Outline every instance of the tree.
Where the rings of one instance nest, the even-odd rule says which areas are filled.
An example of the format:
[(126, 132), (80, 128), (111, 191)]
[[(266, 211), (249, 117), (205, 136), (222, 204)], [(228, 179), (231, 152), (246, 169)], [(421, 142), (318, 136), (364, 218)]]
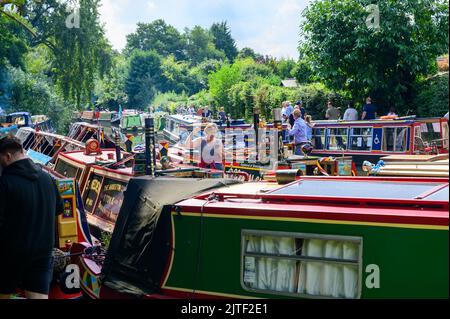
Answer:
[(196, 26), (191, 30), (187, 28), (185, 30), (185, 36), (187, 40), (187, 45), (186, 49), (188, 58), (192, 65), (197, 65), (206, 60), (209, 59), (225, 60), (226, 58), (225, 53), (217, 49), (214, 44), (214, 38), (211, 33), (207, 30), (199, 26)]
[(56, 93), (57, 91), (49, 79), (41, 74), (26, 73), (20, 68), (8, 67), (9, 78), (11, 82), (9, 90), (7, 103), (8, 107), (8, 112), (22, 111), (26, 110), (35, 115), (42, 114), (49, 116), (55, 125), (57, 130), (63, 134), (66, 130), (71, 118), (73, 106), (66, 102)]
[(217, 105), (225, 107), (225, 111), (228, 113), (232, 113), (232, 105), (230, 101), (229, 91), (231, 87), (241, 81), (242, 77), (239, 66), (235, 64), (232, 65), (228, 64), (224, 64), (218, 71), (209, 75), (209, 85), (211, 97), (216, 101)]
[(128, 106), (131, 108), (143, 109), (149, 105), (153, 98), (163, 85), (163, 79), (161, 65), (161, 57), (154, 51), (146, 51), (134, 50), (130, 58), (129, 72), (125, 84), (125, 91), (128, 96)]
[(146, 51), (153, 50), (162, 56), (167, 56), (171, 54), (178, 60), (183, 60), (187, 57), (185, 51), (186, 41), (176, 28), (170, 25), (166, 24), (164, 20), (160, 19), (154, 21), (151, 23), (138, 23), (136, 32), (131, 34), (127, 35), (127, 43), (125, 51), (128, 55), (135, 49)]
[(238, 54), (238, 59), (252, 58), (255, 61), (257, 61), (262, 58), (262, 55), (257, 53), (252, 49), (247, 47), (241, 49)]
[[(20, 11), (16, 12), (13, 7), (7, 11), (6, 7), (0, 7), (0, 13), (8, 17), (29, 34), (28, 40), (31, 46), (43, 44), (49, 47), (53, 54), (53, 75), (65, 98), (74, 100), (79, 108), (83, 104), (90, 102), (96, 75), (101, 77), (108, 71), (110, 64), (111, 48), (104, 36), (104, 31), (100, 25), (98, 9), (100, 0), (94, 0), (64, 1), (52, 0), (30, 1), (20, 0), (15, 2), (20, 4)], [(73, 23), (79, 18), (79, 23)]]
[(118, 110), (120, 106), (128, 105), (128, 98), (125, 92), (125, 82), (128, 72), (128, 67), (127, 62), (124, 56), (116, 53), (113, 58), (113, 66), (108, 76), (101, 79), (97, 79), (94, 92), (96, 101), (96, 105), (102, 109)]
[(209, 75), (215, 72), (220, 69), (224, 62), (222, 61), (217, 60), (213, 60), (209, 59), (211, 60), (205, 60), (198, 65), (194, 67), (191, 68), (189, 72), (190, 72), (191, 76), (195, 78), (199, 87), (198, 91), (200, 91), (204, 89), (207, 89), (208, 85), (208, 79)]
[(0, 29), (2, 30), (0, 33), (0, 70), (5, 64), (7, 62), (14, 66), (23, 66), (23, 62), (22, 58), (28, 49), (26, 41), (24, 38), (24, 32), (19, 25), (4, 15), (0, 14)]
[(234, 61), (238, 54), (238, 50), (236, 46), (235, 40), (232, 38), (230, 29), (227, 24), (227, 22), (223, 22), (219, 23), (215, 23), (211, 26), (210, 31), (214, 38), (215, 47), (219, 50), (223, 51), (230, 62)]
[(191, 95), (197, 93), (200, 89), (201, 86), (198, 78), (190, 73), (189, 63), (176, 61), (173, 55), (171, 55), (162, 61), (162, 73), (164, 77), (164, 84), (160, 86), (161, 92), (168, 92), (172, 91), (176, 93), (180, 93), (185, 92)]
[(293, 71), (296, 67), (296, 62), (292, 59), (281, 59), (281, 60), (275, 62), (275, 68), (274, 72), (283, 79), (286, 79), (294, 77)]
[[(362, 100), (365, 95), (371, 95), (385, 109), (392, 103), (398, 108), (403, 111), (412, 98), (414, 84), (417, 78), (430, 72), (437, 56), (448, 50), (448, 0), (412, 1), (386, 0), (377, 3), (380, 14), (380, 23), (375, 19), (369, 24), (365, 22), (367, 17), (371, 17), (365, 8), (372, 2), (368, 0), (319, 0), (312, 3), (303, 13), (302, 34), (303, 39), (300, 44), (300, 51), (312, 64), (313, 70), (332, 89), (350, 91), (354, 99)], [(376, 10), (370, 12), (376, 16)]]

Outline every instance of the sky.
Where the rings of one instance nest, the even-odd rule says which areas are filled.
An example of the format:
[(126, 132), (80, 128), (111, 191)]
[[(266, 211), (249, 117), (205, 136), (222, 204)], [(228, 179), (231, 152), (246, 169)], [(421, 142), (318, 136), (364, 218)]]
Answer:
[(262, 54), (269, 55), (279, 58), (298, 58), (297, 46), (299, 39), (299, 29), (301, 12), (311, 0), (164, 0), (102, 0), (102, 5), (100, 9), (101, 19), (105, 26), (107, 36), (115, 49), (122, 50), (126, 44), (126, 35), (135, 31), (137, 22), (149, 23), (157, 19), (163, 19), (181, 32), (186, 27), (192, 28), (196, 24), (208, 29), (213, 22), (227, 21), (238, 48), (249, 47)]

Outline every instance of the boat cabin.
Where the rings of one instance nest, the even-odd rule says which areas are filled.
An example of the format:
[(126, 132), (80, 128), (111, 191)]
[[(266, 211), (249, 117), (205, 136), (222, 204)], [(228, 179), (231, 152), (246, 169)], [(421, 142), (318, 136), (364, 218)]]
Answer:
[(130, 160), (122, 166), (117, 168), (111, 168), (117, 162), (116, 157), (116, 151), (113, 149), (102, 149), (100, 155), (86, 155), (84, 151), (79, 151), (60, 153), (54, 165), (53, 170), (62, 176), (75, 179), (80, 187), (86, 214), (91, 228), (92, 234), (98, 238), (101, 231), (111, 232), (113, 228), (123, 197), (123, 193), (129, 180), (133, 175), (133, 160), (129, 153), (122, 153), (122, 158), (130, 157)]
[(399, 154), (409, 155), (414, 154), (423, 154), (432, 153), (436, 154), (449, 152), (449, 128), (447, 119), (437, 118), (420, 119), (412, 118), (406, 119), (362, 121), (315, 121), (315, 125), (313, 131), (312, 142), (314, 149), (312, 154), (325, 155), (349, 155), (354, 157), (357, 162), (361, 162), (364, 160), (376, 160), (383, 156)]

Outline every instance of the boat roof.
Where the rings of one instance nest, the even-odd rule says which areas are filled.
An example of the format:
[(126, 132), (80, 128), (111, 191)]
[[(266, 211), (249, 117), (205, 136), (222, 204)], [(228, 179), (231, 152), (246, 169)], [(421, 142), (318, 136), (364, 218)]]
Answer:
[[(108, 160), (108, 156), (112, 156), (111, 162), (116, 161), (116, 153), (115, 149), (102, 149), (102, 155), (86, 155), (83, 150), (74, 151), (62, 153), (58, 156), (67, 159), (76, 163), (80, 165), (95, 165), (99, 160), (107, 162)], [(111, 170), (119, 174), (133, 175), (132, 167), (127, 167), (125, 168), (120, 168)], [(121, 152), (122, 156), (129, 155), (131, 154), (125, 152)], [(109, 171), (109, 169), (100, 166), (98, 167)]]
[(448, 200), (449, 191), (449, 187), (448, 183), (437, 182), (429, 183), (420, 183), (409, 181), (402, 181), (394, 182), (390, 181), (364, 180), (327, 180), (325, 185), (323, 179), (302, 179), (302, 180), (270, 192), (273, 195), (294, 195), (324, 197), (332, 197), (361, 198), (365, 199), (369, 198), (376, 199), (396, 199), (398, 200), (429, 199), (431, 195), (439, 194), (442, 196), (433, 196), (433, 200)]
[(14, 112), (16, 113), (11, 113), (6, 116), (28, 116), (31, 114), (28, 112)]
[[(273, 183), (256, 182), (224, 188), (216, 191), (222, 200), (232, 197), (234, 202), (245, 202), (250, 199), (261, 202), (274, 201), (282, 203), (297, 203), (314, 202), (318, 205), (338, 205), (343, 202), (352, 205), (366, 205), (370, 202), (372, 206), (403, 203), (409, 205), (432, 205), (439, 204), (448, 208), (449, 186), (449, 179), (439, 178), (384, 177), (321, 177), (305, 176), (299, 180), (284, 186)], [(200, 196), (196, 199), (208, 198)]]
[(175, 120), (182, 123), (187, 124), (201, 123), (202, 119), (202, 117), (195, 115), (190, 115), (177, 114), (173, 115), (169, 115), (168, 118), (171, 119)]

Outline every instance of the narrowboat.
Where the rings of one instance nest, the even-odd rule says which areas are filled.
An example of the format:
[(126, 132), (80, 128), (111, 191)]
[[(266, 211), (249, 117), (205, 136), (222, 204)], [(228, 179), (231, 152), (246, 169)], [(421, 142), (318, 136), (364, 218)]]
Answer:
[[(125, 152), (121, 154), (121, 158), (117, 161), (117, 156), (116, 149), (100, 149), (90, 153), (83, 150), (68, 152), (64, 152), (59, 154), (52, 169), (60, 175), (66, 178), (74, 178), (80, 187), (82, 200), (89, 224), (91, 227), (91, 232), (95, 237), (100, 238), (102, 232), (111, 232), (114, 226), (123, 198), (123, 193), (129, 180), (133, 175), (133, 163), (134, 159), (132, 155)], [(115, 165), (120, 162), (123, 164)]]
[(242, 183), (226, 180), (197, 180), (142, 177), (130, 179), (109, 248), (101, 251), (102, 258), (92, 258), (92, 252), (99, 249), (87, 243), (74, 244), (71, 251), (72, 259), (80, 268), (81, 287), (85, 295), (92, 298), (147, 298), (152, 299), (175, 298), (337, 298), (341, 299), (378, 298), (449, 298), (448, 270), (449, 266), (448, 209), (449, 184), (439, 179), (363, 177), (303, 177), (299, 180), (283, 186), (272, 183)]
[(352, 156), (357, 164), (361, 164), (364, 160), (375, 162), (379, 160), (381, 156), (396, 155), (431, 154), (449, 153), (449, 130), (448, 121), (443, 118), (429, 118), (425, 119), (409, 118), (399, 118), (399, 119), (364, 121), (314, 121), (315, 125), (313, 129), (312, 144), (314, 148), (312, 154), (319, 156), (337, 156), (341, 155)]
[(12, 113), (0, 118), (0, 135), (5, 135), (9, 134), (12, 135), (16, 134), (17, 130), (20, 128), (28, 127), (47, 132), (55, 132), (52, 122), (47, 116), (43, 115), (31, 116), (31, 114), (27, 112), (15, 112), (17, 113)]
[[(85, 212), (93, 236), (100, 238), (102, 232), (112, 233), (123, 199), (123, 193), (127, 187), (128, 181), (134, 176), (138, 176), (146, 173), (141, 169), (145, 169), (145, 154), (141, 153), (137, 154), (118, 151), (118, 149), (101, 149), (97, 140), (90, 140), (86, 145), (86, 149), (59, 153), (51, 169), (61, 176), (75, 179), (80, 187)], [(155, 173), (161, 175), (183, 177), (214, 178), (223, 178), (223, 172), (209, 169), (202, 169), (186, 165), (167, 165), (162, 169), (156, 170), (162, 166), (157, 160), (155, 166)]]
[[(194, 115), (190, 115), (177, 114), (173, 115), (167, 115), (165, 118), (163, 133), (165, 139), (174, 144), (176, 143), (183, 142), (186, 138), (192, 131), (195, 125), (202, 125), (203, 127), (207, 125), (208, 121), (200, 116)], [(215, 123), (218, 127), (222, 134), (224, 133), (226, 128), (245, 129), (251, 128), (251, 124), (246, 124), (243, 119), (238, 119), (234, 120), (231, 120), (229, 124), (223, 123), (219, 121), (213, 121), (209, 123)]]

